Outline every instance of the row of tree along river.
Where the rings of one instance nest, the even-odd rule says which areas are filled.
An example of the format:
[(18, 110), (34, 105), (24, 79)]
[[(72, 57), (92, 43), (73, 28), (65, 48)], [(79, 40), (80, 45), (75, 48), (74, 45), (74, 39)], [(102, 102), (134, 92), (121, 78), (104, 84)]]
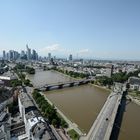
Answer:
[[(110, 92), (106, 90), (92, 85), (84, 85), (82, 86), (62, 89), (60, 90), (55, 90), (47, 92), (44, 93), (50, 101), (52, 101), (56, 107), (57, 106), (72, 122), (76, 123), (83, 132), (88, 133), (89, 130), (95, 120), (97, 116), (104, 104)], [(126, 105), (123, 114), (121, 118), (122, 120), (121, 125), (116, 123), (116, 128), (119, 128), (119, 132), (118, 139), (121, 140), (139, 140), (140, 138), (140, 132), (139, 134), (140, 126), (140, 106), (128, 101), (125, 102)], [(38, 86), (48, 84), (60, 82), (64, 82), (73, 80), (73, 79), (60, 73), (53, 71), (43, 71), (39, 70), (37, 71), (36, 71), (35, 75), (28, 75), (29, 78), (34, 86)]]

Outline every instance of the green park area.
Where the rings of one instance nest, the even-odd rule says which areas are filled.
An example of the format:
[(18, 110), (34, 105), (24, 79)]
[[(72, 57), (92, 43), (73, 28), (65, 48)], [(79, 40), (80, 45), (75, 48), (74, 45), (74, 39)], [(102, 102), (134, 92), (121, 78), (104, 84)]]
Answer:
[(68, 131), (68, 134), (72, 140), (79, 140), (80, 137), (74, 129), (72, 129)]

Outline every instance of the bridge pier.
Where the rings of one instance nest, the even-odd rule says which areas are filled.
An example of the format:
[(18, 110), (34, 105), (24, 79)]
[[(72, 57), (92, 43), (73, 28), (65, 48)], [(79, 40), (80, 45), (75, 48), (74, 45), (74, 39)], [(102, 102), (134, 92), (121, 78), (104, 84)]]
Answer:
[(78, 85), (83, 85), (85, 83), (82, 81), (80, 81)]
[(84, 84), (87, 84), (91, 81), (85, 81)]
[(69, 87), (73, 87), (74, 85), (74, 83), (70, 83)]
[(46, 91), (49, 91), (51, 87), (52, 86), (47, 86), (46, 89)]
[(60, 89), (62, 89), (64, 84), (61, 84), (57, 87)]

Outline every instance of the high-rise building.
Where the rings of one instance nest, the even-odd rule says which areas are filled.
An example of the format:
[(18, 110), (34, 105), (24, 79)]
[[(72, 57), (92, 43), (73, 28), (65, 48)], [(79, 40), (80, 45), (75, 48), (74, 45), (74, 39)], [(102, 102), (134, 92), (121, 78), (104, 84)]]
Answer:
[(39, 57), (37, 52), (36, 55), (36, 60), (38, 60), (38, 56)]
[(9, 57), (9, 53), (7, 51), (6, 55), (6, 59), (9, 60), (10, 58)]
[(3, 58), (5, 61), (6, 57), (6, 53), (4, 49), (3, 54)]
[[(19, 57), (19, 53), (17, 51), (11, 50), (10, 50), (8, 54), (7, 52), (7, 56), (5, 56), (7, 60), (17, 60)], [(5, 53), (5, 55), (6, 55), (6, 54)]]
[(31, 50), (28, 46), (28, 44), (26, 45), (27, 51), (27, 60), (30, 60), (31, 58)]
[(16, 60), (19, 58), (19, 53), (17, 51), (13, 51), (13, 59)]
[(37, 60), (37, 58), (38, 56), (36, 51), (34, 50), (32, 50), (32, 58), (33, 60)]
[(69, 61), (72, 61), (73, 59), (72, 54), (70, 54), (69, 57)]
[(20, 57), (24, 57), (25, 56), (25, 52), (26, 51), (22, 50), (20, 56)]
[(13, 60), (14, 56), (14, 52), (15, 51), (11, 50), (9, 52), (9, 59), (12, 60)]
[[(20, 58), (20, 59), (29, 60), (38, 60), (38, 52), (37, 54), (36, 50), (32, 50), (32, 53), (31, 50), (28, 46), (28, 43), (26, 46), (26, 51), (23, 50), (22, 49), (20, 54), (19, 52), (14, 50), (10, 50), (6, 53), (5, 49), (4, 51), (3, 49), (3, 54), (2, 59), (5, 60), (16, 60)], [(48, 54), (48, 55), (51, 60), (51, 54)]]
[(20, 59), (22, 59), (27, 60), (27, 56), (24, 50), (22, 50), (20, 54)]
[(50, 64), (53, 65), (54, 65), (54, 61), (52, 57), (50, 60)]
[(48, 60), (51, 60), (51, 53), (48, 53)]

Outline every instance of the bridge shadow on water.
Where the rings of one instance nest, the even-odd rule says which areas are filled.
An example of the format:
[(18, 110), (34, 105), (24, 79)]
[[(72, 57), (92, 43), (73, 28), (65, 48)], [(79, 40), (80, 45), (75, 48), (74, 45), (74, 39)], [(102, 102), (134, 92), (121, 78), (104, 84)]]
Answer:
[(124, 113), (126, 110), (126, 106), (132, 101), (126, 98), (127, 93), (126, 91), (123, 95), (123, 97), (121, 101), (121, 104), (119, 106), (118, 111), (116, 116), (114, 125), (112, 131), (111, 135), (110, 140), (118, 140), (119, 134), (121, 130), (121, 126), (123, 118)]

